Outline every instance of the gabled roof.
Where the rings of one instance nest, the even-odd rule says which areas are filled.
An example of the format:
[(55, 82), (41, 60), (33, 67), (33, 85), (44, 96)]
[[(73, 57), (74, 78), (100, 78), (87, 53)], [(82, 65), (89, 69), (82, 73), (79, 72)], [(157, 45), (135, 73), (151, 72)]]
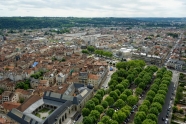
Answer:
[(20, 106), (21, 104), (20, 103), (10, 102), (5, 102), (1, 105), (3, 105), (4, 109), (9, 110), (13, 110), (11, 109), (16, 108)]

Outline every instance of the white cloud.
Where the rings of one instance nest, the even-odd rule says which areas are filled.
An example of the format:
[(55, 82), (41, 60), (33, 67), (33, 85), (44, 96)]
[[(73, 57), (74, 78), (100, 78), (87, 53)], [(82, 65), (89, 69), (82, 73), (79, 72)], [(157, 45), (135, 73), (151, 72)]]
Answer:
[(185, 0), (54, 0), (0, 0), (0, 11), (1, 15), (0, 16), (54, 16), (67, 17), (71, 16), (76, 17), (186, 17), (186, 4)]

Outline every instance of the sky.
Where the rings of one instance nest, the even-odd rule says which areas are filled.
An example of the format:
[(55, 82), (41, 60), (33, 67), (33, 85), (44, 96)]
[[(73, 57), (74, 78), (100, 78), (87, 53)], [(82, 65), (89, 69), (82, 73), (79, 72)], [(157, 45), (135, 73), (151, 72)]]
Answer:
[(186, 0), (0, 0), (0, 17), (25, 16), (46, 17), (186, 17)]

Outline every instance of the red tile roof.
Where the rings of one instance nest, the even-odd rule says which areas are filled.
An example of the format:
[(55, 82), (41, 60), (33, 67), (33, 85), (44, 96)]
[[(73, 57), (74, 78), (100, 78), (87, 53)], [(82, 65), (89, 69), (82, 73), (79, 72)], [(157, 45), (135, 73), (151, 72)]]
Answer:
[(13, 109), (14, 108), (16, 108), (20, 106), (21, 104), (22, 103), (9, 102), (5, 102), (1, 105), (3, 105), (4, 109), (9, 110), (9, 111)]

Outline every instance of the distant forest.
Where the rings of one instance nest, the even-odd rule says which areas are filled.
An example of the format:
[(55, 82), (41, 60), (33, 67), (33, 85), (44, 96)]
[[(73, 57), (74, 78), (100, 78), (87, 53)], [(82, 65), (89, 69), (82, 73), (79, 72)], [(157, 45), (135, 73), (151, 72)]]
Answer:
[(126, 27), (137, 26), (141, 25), (141, 22), (144, 22), (146, 27), (154, 27), (152, 26), (158, 27), (156, 26), (163, 27), (171, 27), (173, 26), (178, 27), (185, 26), (185, 24), (179, 25), (181, 24), (176, 24), (172, 25), (171, 22), (173, 21), (178, 22), (180, 19), (180, 22), (186, 22), (186, 19), (180, 18), (115, 18), (111, 17), (107, 18), (84, 18), (66, 17), (0, 17), (0, 29), (30, 29), (49, 28), (57, 28), (80, 27), (87, 27), (85, 26), (100, 27), (115, 26)]

